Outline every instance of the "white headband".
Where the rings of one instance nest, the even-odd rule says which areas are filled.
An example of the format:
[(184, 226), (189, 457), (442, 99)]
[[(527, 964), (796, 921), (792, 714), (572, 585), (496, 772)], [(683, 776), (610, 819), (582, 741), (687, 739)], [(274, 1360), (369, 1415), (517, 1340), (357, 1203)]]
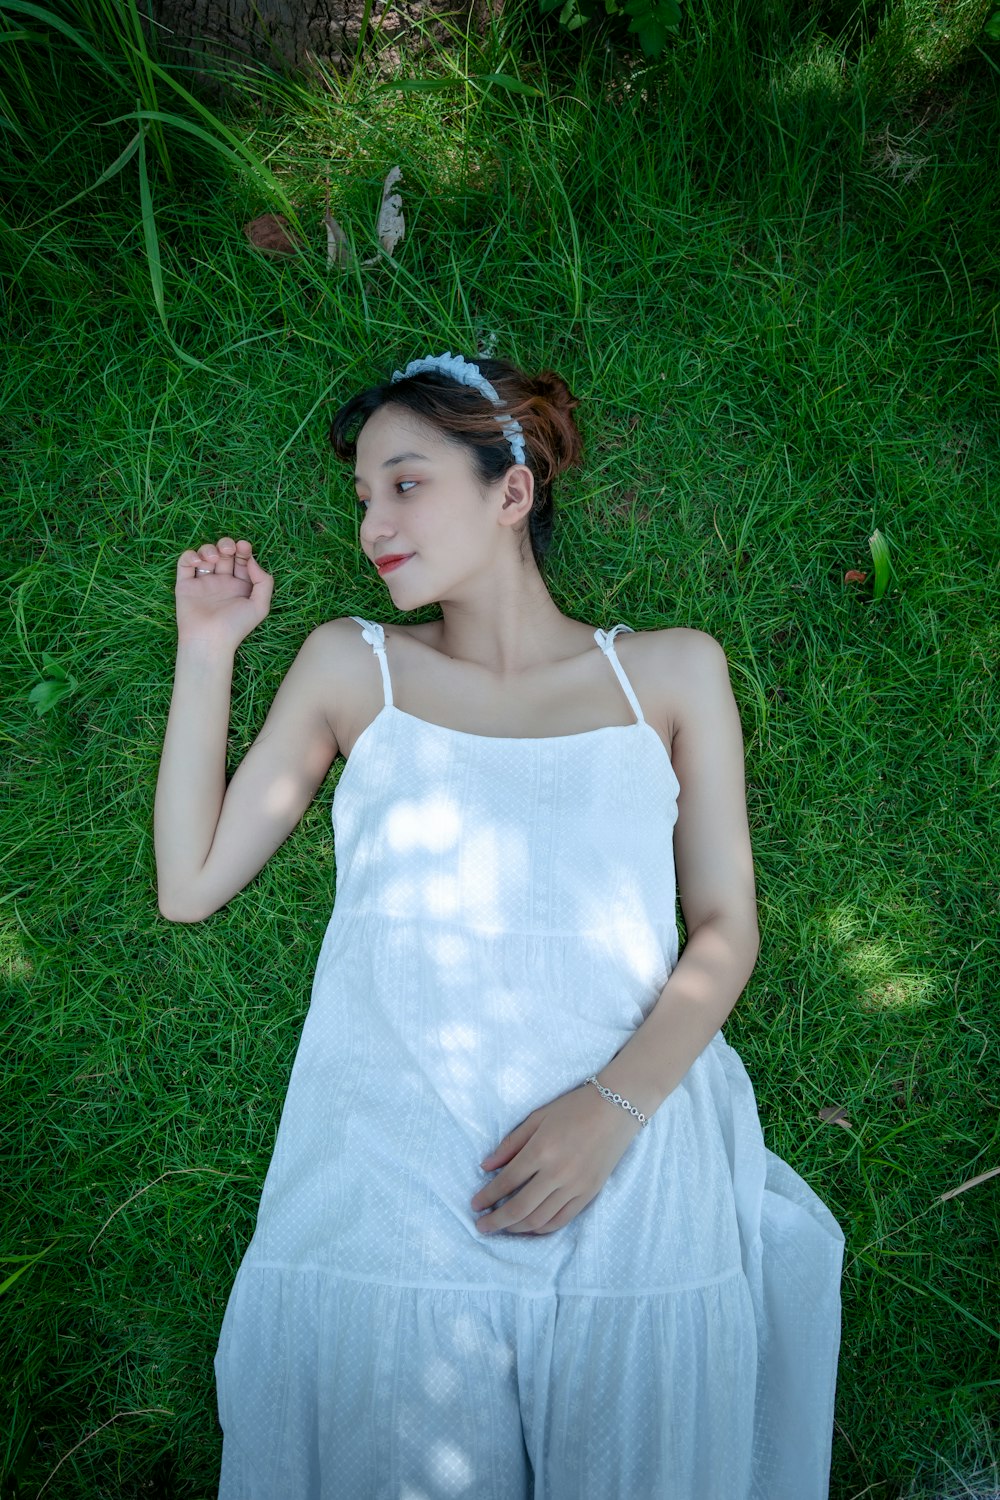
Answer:
[[(478, 389), (493, 405), (501, 405), (501, 399), (492, 385), (481, 373), (478, 366), (467, 361), (460, 355), (453, 355), (449, 352), (438, 356), (411, 361), (403, 371), (394, 371), (390, 384), (424, 372), (440, 371), (460, 383)], [(502, 424), (504, 433), (516, 462), (525, 464), (525, 449), (522, 426), (508, 415), (495, 418)]]

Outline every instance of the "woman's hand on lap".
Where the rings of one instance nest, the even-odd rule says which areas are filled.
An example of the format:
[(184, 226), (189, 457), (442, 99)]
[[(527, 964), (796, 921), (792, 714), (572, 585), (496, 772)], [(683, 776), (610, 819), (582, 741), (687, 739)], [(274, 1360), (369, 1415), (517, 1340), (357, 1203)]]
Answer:
[(503, 1169), (470, 1200), (474, 1210), (489, 1208), (506, 1196), (508, 1201), (476, 1220), (480, 1232), (549, 1233), (569, 1223), (598, 1193), (642, 1125), (624, 1110), (613, 1108), (591, 1086), (583, 1085), (532, 1112), (481, 1164), (485, 1170)]
[(185, 551), (178, 559), (175, 590), (178, 636), (180, 643), (199, 642), (233, 650), (269, 613), (274, 579), (262, 569), (252, 554), (250, 541), (221, 537), (216, 544), (210, 543)]

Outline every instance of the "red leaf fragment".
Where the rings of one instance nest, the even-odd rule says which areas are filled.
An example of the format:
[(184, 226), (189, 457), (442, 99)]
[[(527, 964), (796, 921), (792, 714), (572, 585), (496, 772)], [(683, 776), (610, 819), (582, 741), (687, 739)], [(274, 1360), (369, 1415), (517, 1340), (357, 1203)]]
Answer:
[(864, 583), (867, 579), (867, 573), (856, 570), (849, 570), (844, 575), (844, 583)]
[(289, 228), (287, 219), (282, 215), (264, 214), (244, 225), (244, 230), (251, 245), (266, 254), (294, 254), (298, 252), (299, 247)]

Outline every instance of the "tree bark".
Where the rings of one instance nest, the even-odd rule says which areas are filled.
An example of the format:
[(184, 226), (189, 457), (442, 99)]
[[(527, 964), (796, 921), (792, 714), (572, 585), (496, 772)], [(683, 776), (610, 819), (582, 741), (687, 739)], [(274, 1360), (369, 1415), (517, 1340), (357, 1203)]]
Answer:
[[(364, 22), (365, 0), (265, 0), (139, 0), (144, 19), (163, 60), (193, 64), (204, 87), (217, 90), (220, 81), (201, 67), (215, 71), (242, 70), (253, 64), (263, 64), (280, 73), (316, 74), (316, 62), (341, 73), (349, 73), (353, 67)], [(410, 46), (419, 45), (422, 33), (414, 24), (421, 21), (434, 41), (447, 43), (449, 33), (439, 20), (444, 16), (481, 34), (492, 13), (499, 12), (499, 0), (372, 0), (364, 41), (376, 36), (390, 46), (378, 48), (380, 70), (393, 69), (400, 59), (394, 44), (406, 37)]]

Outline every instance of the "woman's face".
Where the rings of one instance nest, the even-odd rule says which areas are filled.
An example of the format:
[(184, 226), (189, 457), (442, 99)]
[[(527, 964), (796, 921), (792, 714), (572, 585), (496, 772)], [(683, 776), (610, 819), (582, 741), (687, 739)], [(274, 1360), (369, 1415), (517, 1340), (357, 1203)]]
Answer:
[(404, 611), (463, 594), (495, 566), (499, 536), (497, 519), (503, 507), (505, 480), (485, 488), (477, 478), (469, 450), (442, 437), (435, 428), (404, 409), (390, 405), (379, 408), (361, 429), (357, 441), (355, 485), (364, 513), (360, 529), (361, 546), (372, 563), (395, 554), (410, 555), (405, 563), (382, 576), (395, 604)]

